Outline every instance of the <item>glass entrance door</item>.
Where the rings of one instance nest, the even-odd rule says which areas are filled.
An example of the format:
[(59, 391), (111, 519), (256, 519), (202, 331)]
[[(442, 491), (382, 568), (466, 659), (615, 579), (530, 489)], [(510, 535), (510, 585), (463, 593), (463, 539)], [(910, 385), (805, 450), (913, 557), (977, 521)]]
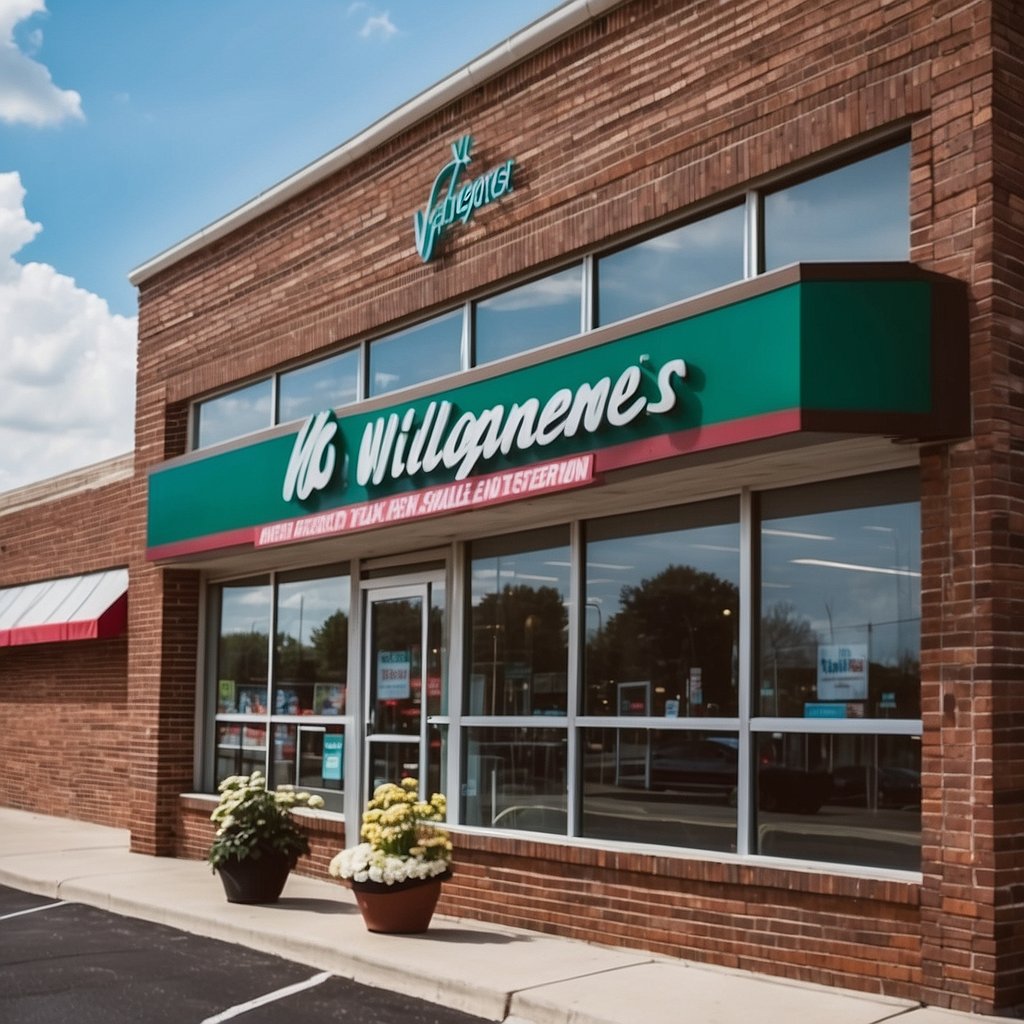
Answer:
[(375, 588), (366, 592), (366, 633), (364, 667), (366, 722), (366, 774), (368, 793), (383, 782), (398, 782), (407, 777), (419, 778), (422, 792), (441, 791), (444, 727), (436, 720), (443, 715), (446, 686), (445, 609), (443, 581), (431, 579), (413, 585)]

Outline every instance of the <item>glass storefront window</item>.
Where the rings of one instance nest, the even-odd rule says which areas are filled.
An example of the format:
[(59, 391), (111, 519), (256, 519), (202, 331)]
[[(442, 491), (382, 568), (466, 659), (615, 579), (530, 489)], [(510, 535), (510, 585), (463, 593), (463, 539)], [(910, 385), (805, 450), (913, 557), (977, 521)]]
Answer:
[(247, 775), (256, 770), (265, 771), (266, 757), (266, 725), (235, 722), (217, 723), (216, 736), (215, 772), (218, 781), (233, 775)]
[(776, 733), (757, 736), (758, 807), (757, 852), (763, 855), (912, 871), (920, 869), (921, 812), (920, 737), (836, 734)]
[(639, 242), (597, 260), (597, 325), (602, 326), (688, 298), (743, 279), (744, 259), (744, 207), (736, 206)]
[(273, 388), (271, 380), (267, 379), (196, 404), (195, 448), (205, 448), (250, 433), (268, 428), (273, 424), (272, 396)]
[(347, 695), (349, 576), (327, 570), (225, 584), (213, 588), (211, 606), (219, 610), (216, 640), (216, 704), (212, 769), (215, 784), (231, 774), (248, 774), (257, 769), (265, 772), (272, 786), (288, 784), (321, 791), (329, 808), (340, 811), (343, 793), (345, 728), (340, 719), (346, 714)]
[(229, 584), (221, 589), (220, 616), (217, 650), (217, 713), (266, 714), (268, 702), (268, 670), (271, 602), (271, 590), (267, 582)]
[(589, 838), (729, 852), (736, 851), (736, 811), (738, 779), (738, 739), (736, 733), (703, 733), (692, 730), (584, 729), (583, 735), (582, 835)]
[(738, 703), (739, 522), (737, 501), (727, 500), (599, 521), (588, 525), (585, 561), (586, 625), (584, 715), (678, 717), (736, 715)]
[(910, 178), (910, 147), (908, 143), (766, 194), (763, 198), (763, 222), (765, 271), (797, 262), (840, 260), (846, 262), (866, 260), (903, 261), (909, 258), (910, 223), (909, 210)]
[(448, 666), (446, 589), (442, 581), (437, 581), (431, 586), (428, 625), (428, 638), (429, 650), (427, 664), (427, 715), (440, 715), (448, 713), (449, 690), (447, 685), (449, 677)]
[[(520, 719), (505, 723), (466, 722), (462, 727), (461, 821), (467, 825), (575, 835), (588, 839), (912, 870), (920, 865), (919, 509), (917, 472), (905, 470), (758, 493), (748, 505), (754, 534), (755, 621), (747, 627), (739, 621), (743, 525), (738, 497), (582, 522), (577, 551), (557, 529), (473, 542), (463, 714)], [(536, 658), (528, 658), (527, 623), (536, 615), (532, 628), (573, 637), (581, 658), (580, 688), (559, 684), (581, 714), (572, 762), (562, 762), (573, 732), (527, 726), (521, 716), (565, 713), (560, 699), (542, 703)], [(568, 611), (568, 570), (578, 566), (583, 596), (578, 618)], [(807, 719), (845, 718), (842, 730), (808, 729)], [(753, 716), (748, 731), (741, 730), (741, 698), (747, 688)], [(739, 674), (743, 645), (756, 656), (748, 679)], [(568, 820), (565, 793), (578, 793), (577, 819)], [(540, 612), (535, 584), (551, 589)], [(871, 721), (891, 719), (883, 735)]]
[(470, 727), (464, 733), (462, 820), (468, 824), (496, 828), (565, 834), (567, 830), (566, 794), (567, 740), (565, 730), (538, 728)]
[[(271, 786), (292, 785), (305, 790), (329, 790), (339, 793), (343, 791), (345, 734), (342, 725), (325, 725), (309, 723), (273, 724), (272, 731), (271, 771), (269, 777)], [(339, 806), (338, 802), (332, 801), (329, 806)]]
[(472, 603), (469, 626), (470, 672), (465, 694), (465, 713), (472, 715), (527, 715), (566, 714), (567, 704), (569, 565), (568, 531), (563, 529), (496, 539), (473, 544), (471, 566)]
[(368, 389), (370, 397), (391, 392), (448, 374), (455, 373), (461, 369), (461, 350), (463, 317), (461, 309), (451, 312), (394, 334), (374, 340), (369, 345)]
[(777, 717), (918, 719), (920, 715), (920, 514), (916, 474), (899, 473), (766, 493), (762, 498), (760, 684), (757, 701), (759, 715)]
[[(372, 618), (368, 670), (371, 677), (371, 716), (375, 734), (419, 736), (421, 727), (423, 687), (422, 599), (417, 596), (408, 598), (387, 598), (376, 601)], [(399, 782), (406, 775), (397, 775), (388, 781)]]
[(369, 777), (368, 792), (372, 793), (376, 787), (385, 783), (399, 783), (406, 778), (420, 778), (421, 771), (420, 758), (420, 745), (417, 738), (401, 742), (379, 743), (371, 745), (369, 763)]
[(278, 385), (278, 411), (277, 422), (284, 423), (305, 418), (322, 410), (339, 408), (357, 401), (359, 397), (359, 381), (360, 353), (357, 349), (338, 354), (280, 375)]
[(347, 576), (337, 576), (283, 580), (277, 586), (277, 612), (274, 658), (273, 714), (278, 715), (340, 715), (345, 714), (348, 649), (349, 596)]
[(474, 306), (475, 361), (477, 365), (508, 357), (544, 344), (579, 334), (582, 329), (582, 265), (577, 265), (478, 302)]

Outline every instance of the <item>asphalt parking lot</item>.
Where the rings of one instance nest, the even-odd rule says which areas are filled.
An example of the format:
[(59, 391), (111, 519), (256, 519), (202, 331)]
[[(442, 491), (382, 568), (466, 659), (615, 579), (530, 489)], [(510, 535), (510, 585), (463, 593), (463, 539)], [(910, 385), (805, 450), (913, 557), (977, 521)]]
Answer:
[(479, 1024), (480, 1018), (359, 984), (241, 946), (199, 937), (167, 927), (111, 914), (82, 904), (60, 902), (0, 886), (0, 1021), (9, 1024), (211, 1024), (238, 1018), (241, 1024), (278, 1024), (292, 1020), (365, 1024)]

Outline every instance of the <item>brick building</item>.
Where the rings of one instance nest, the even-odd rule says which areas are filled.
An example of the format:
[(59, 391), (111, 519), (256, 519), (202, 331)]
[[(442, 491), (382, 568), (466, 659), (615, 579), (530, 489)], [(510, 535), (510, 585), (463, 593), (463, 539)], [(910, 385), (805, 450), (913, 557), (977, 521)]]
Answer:
[[(128, 639), (110, 640), (109, 722), (119, 750), (95, 769), (130, 771), (133, 806), (74, 808), (42, 782), (48, 809), (124, 823), (140, 852), (201, 857), (209, 840), (209, 797), (220, 777), (257, 767), (325, 794), (308, 871), (322, 871), (373, 782), (414, 772), (448, 792), (459, 865), (441, 909), (596, 941), (974, 1010), (1007, 1011), (1024, 1003), (1024, 626), (1022, 347), (1024, 17), (1015, 3), (926, 0), (749, 3), (572, 0), (277, 187), (133, 271), (140, 293), (137, 437), (133, 478), (0, 518), (1, 536), (19, 537), (11, 587), (128, 564)], [(27, 682), (45, 662), (58, 708), (96, 713), (88, 692), (56, 685), (61, 655), (53, 642), (0, 651), (2, 699), (20, 709)], [(77, 544), (52, 548), (44, 525), (82, 519), (81, 501), (121, 510)]]

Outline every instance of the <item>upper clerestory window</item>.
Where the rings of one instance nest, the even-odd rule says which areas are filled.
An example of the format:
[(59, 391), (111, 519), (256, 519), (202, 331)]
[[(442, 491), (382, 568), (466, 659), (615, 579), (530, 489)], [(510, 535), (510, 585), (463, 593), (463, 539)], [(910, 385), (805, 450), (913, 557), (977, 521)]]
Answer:
[(794, 262), (833, 261), (901, 261), (909, 259), (910, 233), (909, 195), (910, 167), (910, 146), (905, 144), (764, 194), (763, 201), (764, 271), (770, 271)]
[[(195, 404), (194, 447), (203, 448), (320, 411), (385, 394), (499, 360), (740, 281), (747, 274), (762, 273), (796, 262), (905, 261), (910, 251), (910, 145), (908, 141), (818, 173), (810, 173), (749, 193), (736, 204), (470, 303), (351, 349)], [(586, 301), (593, 295), (593, 317)]]

